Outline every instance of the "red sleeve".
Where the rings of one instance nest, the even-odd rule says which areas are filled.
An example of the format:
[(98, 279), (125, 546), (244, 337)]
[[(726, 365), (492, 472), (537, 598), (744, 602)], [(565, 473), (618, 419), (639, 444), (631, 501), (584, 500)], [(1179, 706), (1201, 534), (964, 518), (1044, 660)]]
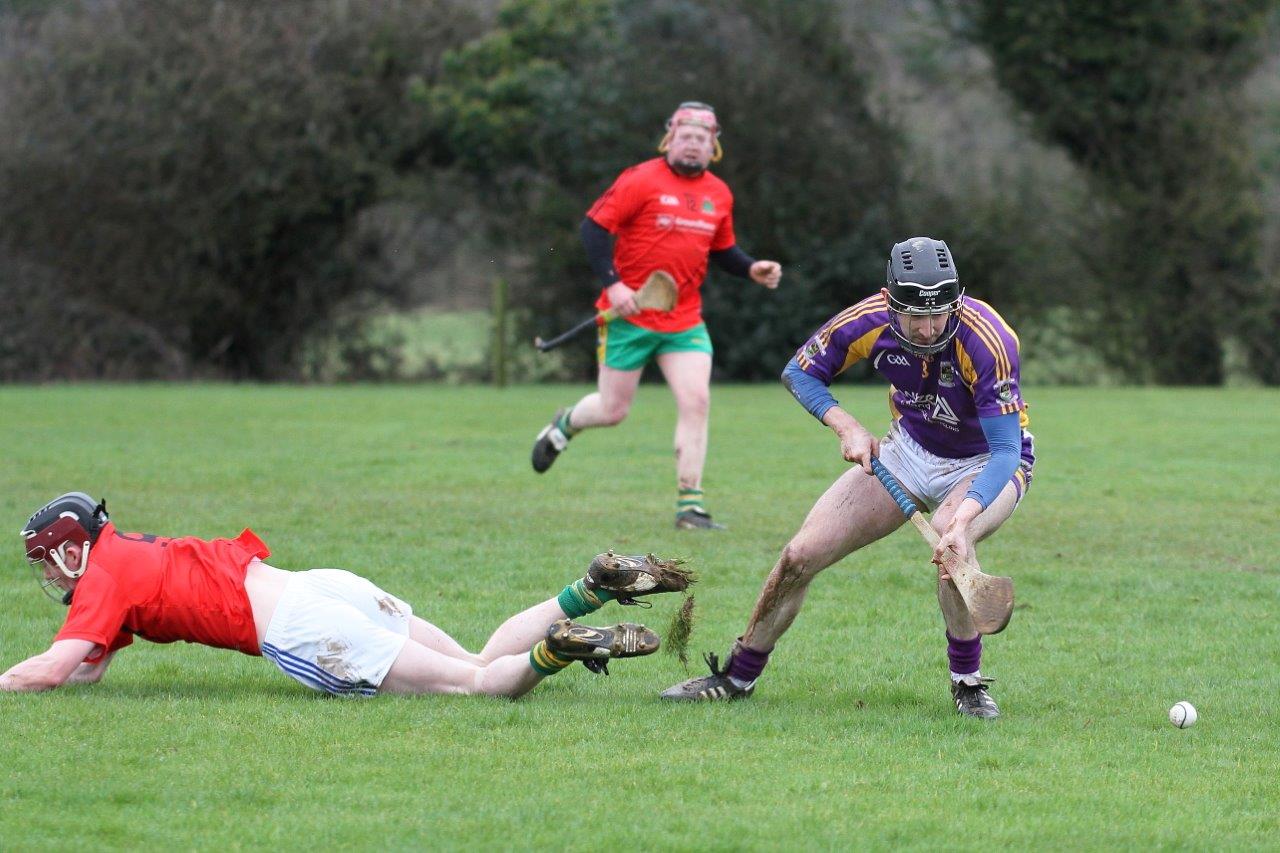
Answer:
[(737, 241), (734, 233), (732, 208), (733, 202), (732, 196), (728, 194), (728, 212), (719, 225), (712, 241), (710, 251), (721, 251), (732, 247)]
[(234, 541), (250, 555), (259, 559), (266, 559), (271, 553), (269, 549), (256, 533), (249, 528), (245, 528)]
[(626, 223), (638, 212), (643, 197), (637, 190), (639, 183), (634, 166), (622, 172), (609, 189), (602, 194), (587, 212), (587, 216), (611, 233), (616, 234), (619, 228)]
[(89, 640), (99, 647), (85, 660), (95, 662), (105, 654), (128, 645), (132, 642), (132, 634), (122, 630), (128, 607), (128, 603), (112, 576), (100, 570), (87, 572), (77, 584), (68, 616), (54, 640), (75, 639)]

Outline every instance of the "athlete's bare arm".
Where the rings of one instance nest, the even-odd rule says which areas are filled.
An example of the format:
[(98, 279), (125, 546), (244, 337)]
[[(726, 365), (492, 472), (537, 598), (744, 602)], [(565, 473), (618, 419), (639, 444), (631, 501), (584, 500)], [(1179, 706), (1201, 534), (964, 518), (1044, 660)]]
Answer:
[[(65, 684), (82, 665), (86, 657), (91, 654), (96, 645), (92, 641), (77, 639), (55, 641), (47, 651), (17, 664), (0, 676), (0, 690), (15, 692), (33, 692), (53, 689)], [(105, 660), (99, 669), (105, 669)]]
[(833, 406), (823, 415), (822, 422), (833, 430), (840, 439), (843, 458), (847, 461), (860, 465), (866, 474), (871, 475), (871, 458), (879, 456), (879, 441), (850, 414), (838, 406)]
[(65, 684), (93, 684), (101, 680), (108, 666), (116, 653), (112, 652), (96, 663), (82, 662), (66, 680)]

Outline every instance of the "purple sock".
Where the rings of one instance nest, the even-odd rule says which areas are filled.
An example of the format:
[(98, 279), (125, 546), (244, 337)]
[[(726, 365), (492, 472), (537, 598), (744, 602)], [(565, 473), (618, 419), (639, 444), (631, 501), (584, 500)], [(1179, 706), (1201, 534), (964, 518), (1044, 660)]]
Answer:
[(746, 682), (751, 682), (758, 678), (768, 661), (770, 652), (763, 652), (751, 649), (737, 642), (734, 646), (730, 661), (729, 672), (730, 677)]
[(981, 636), (979, 635), (969, 640), (959, 640), (947, 633), (949, 662), (951, 671), (957, 674), (970, 674), (979, 671), (981, 655)]

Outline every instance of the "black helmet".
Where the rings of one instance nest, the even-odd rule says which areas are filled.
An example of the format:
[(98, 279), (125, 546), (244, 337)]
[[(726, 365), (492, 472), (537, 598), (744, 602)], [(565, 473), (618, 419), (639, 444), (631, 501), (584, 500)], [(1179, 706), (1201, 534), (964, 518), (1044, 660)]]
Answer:
[[(21, 532), (24, 539), (28, 563), (38, 567), (48, 559), (68, 578), (78, 578), (87, 567), (90, 548), (97, 540), (102, 528), (109, 520), (104, 501), (95, 502), (90, 496), (82, 492), (71, 492), (57, 497), (31, 515)], [(65, 547), (69, 545), (77, 545), (82, 549), (79, 565), (74, 569), (67, 567)], [(46, 593), (70, 603), (70, 594), (54, 596), (50, 589), (56, 583), (42, 577), (42, 584)]]
[(893, 245), (887, 265), (887, 286), (889, 306), (896, 312), (911, 315), (951, 315), (943, 334), (931, 344), (913, 343), (902, 330), (895, 316), (891, 320), (889, 327), (902, 346), (917, 355), (930, 355), (941, 351), (954, 336), (958, 328), (958, 312), (964, 292), (949, 248), (945, 242), (927, 237), (914, 237)]

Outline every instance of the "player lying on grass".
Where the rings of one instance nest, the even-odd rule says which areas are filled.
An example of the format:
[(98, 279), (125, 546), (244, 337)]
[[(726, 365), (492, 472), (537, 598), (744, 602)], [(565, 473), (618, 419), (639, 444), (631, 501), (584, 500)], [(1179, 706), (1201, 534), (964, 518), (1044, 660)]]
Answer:
[[(783, 373), (784, 382), (810, 413), (834, 431), (851, 466), (819, 499), (769, 574), (743, 636), (735, 643), (724, 670), (708, 655), (713, 675), (677, 684), (662, 695), (671, 699), (733, 699), (750, 695), (776, 643), (798, 614), (810, 582), (821, 570), (903, 525), (904, 515), (870, 470), (874, 456), (899, 480), (919, 507), (932, 512), (931, 525), (942, 534), (933, 557), (939, 567), (937, 593), (945, 623), (954, 703), (962, 715), (992, 718), (1000, 714), (980, 670), (981, 640), (971, 617), (944, 568), (949, 549), (974, 562), (974, 543), (994, 533), (1015, 509), (1030, 483), (1035, 454), (1019, 386), (1019, 343), (1013, 331), (990, 306), (964, 294), (949, 248), (942, 241), (915, 237), (892, 247), (885, 288), (832, 317), (797, 353)], [(837, 404), (828, 387), (837, 374), (865, 358), (889, 381), (893, 424), (882, 442)]]
[(267, 657), (287, 675), (317, 691), (346, 695), (449, 693), (519, 696), (578, 659), (600, 672), (609, 659), (647, 655), (658, 649), (659, 637), (641, 625), (626, 623), (609, 628), (590, 628), (570, 620), (594, 612), (611, 599), (634, 605), (636, 597), (687, 588), (692, 576), (674, 563), (647, 557), (596, 556), (585, 577), (568, 585), (559, 595), (515, 615), (501, 625), (478, 655), (467, 651), (442, 630), (412, 613), (412, 607), (361, 577), (343, 570), (284, 571), (262, 562), (271, 552), (250, 529), (233, 539), (169, 538), (117, 531), (103, 504), (77, 491), (59, 497), (32, 515), (22, 531), (29, 563), (36, 567), (46, 592), (71, 606), (65, 622), (47, 651), (16, 665), (0, 676), (0, 690), (31, 691), (99, 680), (117, 651), (139, 637), (156, 642), (186, 641)]

